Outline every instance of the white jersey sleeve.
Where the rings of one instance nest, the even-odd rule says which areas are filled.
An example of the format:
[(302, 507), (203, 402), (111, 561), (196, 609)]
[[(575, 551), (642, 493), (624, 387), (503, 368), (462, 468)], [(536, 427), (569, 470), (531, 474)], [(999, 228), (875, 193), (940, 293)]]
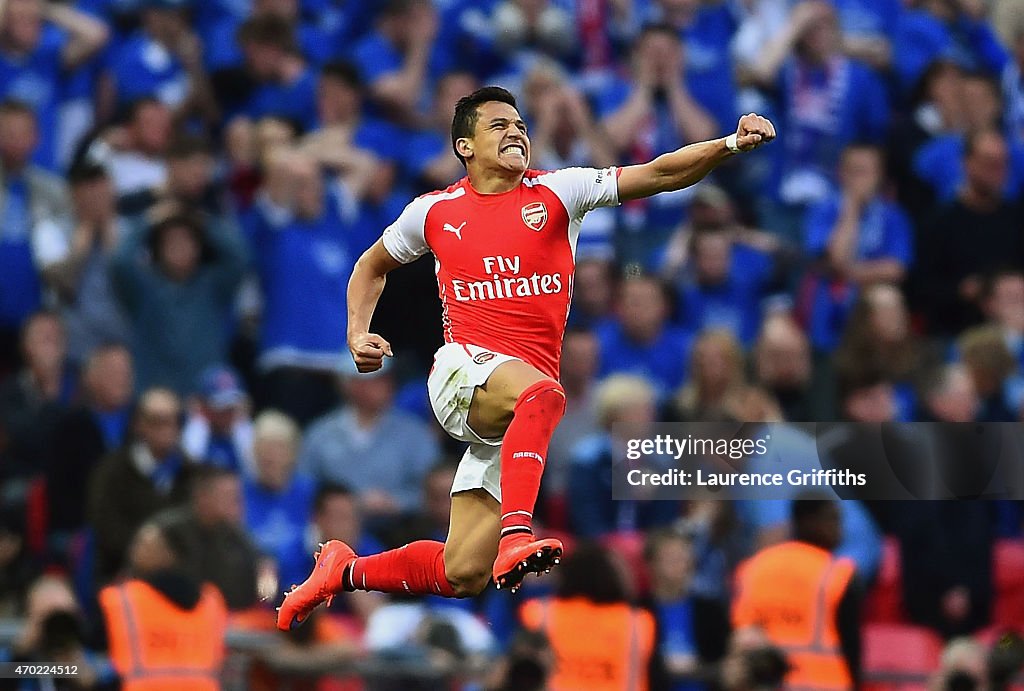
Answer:
[(431, 250), (425, 240), (425, 223), (427, 212), (432, 205), (430, 196), (423, 196), (410, 202), (396, 220), (384, 230), (382, 238), (384, 247), (395, 260), (404, 264), (411, 263)]
[(588, 212), (601, 207), (615, 206), (619, 204), (618, 191), (618, 178), (619, 168), (613, 167), (599, 169), (593, 168), (573, 167), (555, 171), (538, 176), (535, 182), (547, 186), (561, 199), (571, 218), (581, 219)]

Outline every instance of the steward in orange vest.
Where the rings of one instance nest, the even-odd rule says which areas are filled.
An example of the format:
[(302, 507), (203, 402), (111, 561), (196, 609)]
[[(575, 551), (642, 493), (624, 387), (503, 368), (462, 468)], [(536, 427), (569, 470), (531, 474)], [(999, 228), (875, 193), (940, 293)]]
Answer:
[(216, 691), (220, 688), (219, 675), (224, 656), (227, 610), (222, 596), (215, 586), (207, 584), (200, 586), (174, 568), (176, 557), (168, 544), (160, 527), (152, 522), (139, 529), (131, 551), (132, 569), (139, 577), (100, 590), (99, 599), (103, 613), (112, 664), (122, 678), (122, 691)]
[(525, 628), (546, 634), (555, 655), (555, 666), (547, 687), (551, 691), (648, 691), (648, 673), (655, 647), (655, 621), (652, 613), (628, 604), (626, 591), (617, 567), (603, 549), (585, 545), (576, 548), (561, 567), (561, 583), (554, 599), (527, 601), (520, 612)]
[(739, 566), (736, 576), (736, 594), (733, 602), (732, 617), (734, 629), (756, 626), (764, 630), (769, 640), (785, 652), (791, 668), (785, 679), (787, 690), (844, 691), (856, 687), (859, 670), (859, 591), (852, 561), (834, 556), (831, 551), (839, 544), (841, 531), (838, 502), (831, 499), (794, 500), (791, 506), (795, 540), (765, 548)]

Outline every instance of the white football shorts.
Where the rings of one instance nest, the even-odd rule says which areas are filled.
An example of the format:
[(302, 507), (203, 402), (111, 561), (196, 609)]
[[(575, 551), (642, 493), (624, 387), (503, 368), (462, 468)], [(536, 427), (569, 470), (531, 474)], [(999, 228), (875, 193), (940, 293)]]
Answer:
[(482, 439), (468, 425), (469, 410), (476, 387), (484, 384), (498, 366), (518, 358), (498, 353), (474, 345), (447, 343), (435, 353), (434, 363), (427, 381), (428, 395), (435, 416), (445, 431), (455, 439), (470, 444), (458, 466), (450, 494), (466, 490), (482, 488), (500, 502), (500, 447), (503, 439)]

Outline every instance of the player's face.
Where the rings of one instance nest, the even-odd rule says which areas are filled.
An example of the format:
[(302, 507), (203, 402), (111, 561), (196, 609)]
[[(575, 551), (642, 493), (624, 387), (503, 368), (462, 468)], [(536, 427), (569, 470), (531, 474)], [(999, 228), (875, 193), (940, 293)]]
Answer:
[(530, 158), (530, 143), (525, 123), (516, 109), (508, 104), (500, 102), (488, 102), (478, 108), (478, 116), (475, 133), (471, 141), (474, 159), (488, 168), (496, 168), (521, 173), (527, 170)]

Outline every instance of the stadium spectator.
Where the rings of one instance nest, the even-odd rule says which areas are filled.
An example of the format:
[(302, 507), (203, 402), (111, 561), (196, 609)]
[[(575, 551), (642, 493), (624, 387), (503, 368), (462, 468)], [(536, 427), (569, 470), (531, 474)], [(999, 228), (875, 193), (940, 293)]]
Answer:
[[(683, 78), (684, 52), (678, 33), (670, 26), (658, 24), (644, 28), (631, 45), (630, 76), (617, 77), (607, 83), (596, 97), (597, 115), (618, 160), (628, 163), (648, 160), (658, 152), (669, 151), (691, 142), (703, 140), (716, 135), (719, 129), (711, 116), (698, 104)], [(634, 200), (625, 205), (620, 221), (624, 225), (635, 248), (628, 248), (626, 259), (647, 263), (649, 251), (665, 238), (678, 222), (692, 191), (685, 190), (645, 200)]]
[(883, 423), (895, 421), (899, 409), (892, 381), (888, 378), (878, 362), (855, 361), (847, 363), (836, 371), (838, 405), (841, 417), (845, 420), (860, 423)]
[(560, 579), (553, 598), (527, 601), (520, 612), (525, 629), (545, 633), (557, 659), (548, 687), (553, 691), (569, 691), (582, 688), (599, 689), (648, 688), (650, 668), (655, 658), (655, 619), (649, 611), (632, 606), (633, 594), (624, 577), (624, 566), (615, 554), (593, 544), (582, 544), (577, 546), (560, 567)]
[(764, 312), (773, 311), (789, 300), (772, 299), (772, 295), (781, 287), (781, 274), (793, 264), (789, 247), (774, 235), (761, 231), (744, 229), (737, 221), (733, 203), (724, 190), (705, 182), (695, 191), (689, 221), (670, 238), (661, 273), (676, 286), (679, 302), (676, 319), (683, 327), (695, 332), (710, 328), (728, 329), (746, 346), (753, 342)]
[(1013, 409), (1008, 385), (1009, 379), (1017, 370), (1017, 361), (1007, 346), (1000, 329), (993, 326), (980, 326), (966, 331), (957, 339), (957, 346), (960, 356), (968, 371), (981, 402), (981, 408), (978, 414), (979, 421), (998, 422), (1008, 422), (1017, 420), (1017, 411)]
[(303, 426), (332, 408), (337, 400), (334, 372), (345, 349), (346, 315), (337, 306), (345, 303), (347, 283), (357, 252), (350, 244), (348, 197), (342, 184), (326, 182), (318, 165), (310, 156), (292, 151), (280, 151), (272, 155), (266, 183), (244, 224), (254, 256), (263, 298), (259, 367), (264, 371), (262, 404), (285, 411)]
[(679, 419), (688, 420), (717, 419), (723, 414), (726, 399), (746, 382), (744, 354), (741, 345), (729, 330), (719, 328), (703, 331), (694, 342), (689, 369), (691, 374), (690, 381), (676, 393), (672, 406)]
[(406, 515), (399, 524), (393, 527), (385, 537), (388, 544), (401, 545), (417, 540), (444, 540), (448, 532), (451, 514), (450, 505), (450, 491), (454, 481), (457, 464), (443, 459), (427, 473), (423, 481), (421, 508), (416, 512)]
[[(201, 219), (172, 207), (148, 225), (133, 229), (123, 240), (113, 256), (110, 267), (114, 290), (134, 331), (134, 353), (140, 387), (167, 386), (182, 395), (193, 393), (205, 368), (227, 360), (229, 312), (245, 266), (246, 256), (241, 239), (234, 230), (204, 223)], [(149, 262), (139, 254), (148, 248)]]
[(896, 189), (899, 202), (915, 220), (926, 216), (933, 201), (933, 191), (914, 175), (913, 165), (918, 151), (928, 143), (947, 135), (957, 135), (965, 129), (968, 115), (963, 90), (963, 72), (954, 60), (940, 58), (930, 64), (909, 95), (910, 100), (905, 117), (900, 121), (894, 122), (885, 146), (889, 177)]
[(553, 435), (548, 450), (542, 491), (548, 502), (547, 508), (555, 514), (546, 516), (548, 523), (565, 521), (565, 494), (568, 488), (568, 479), (573, 450), (578, 442), (599, 431), (595, 407), (596, 376), (599, 359), (599, 344), (593, 333), (584, 329), (569, 328), (565, 335), (562, 348), (563, 360), (559, 380), (563, 387), (566, 397), (566, 410)]
[(573, 534), (582, 538), (598, 538), (618, 532), (631, 532), (666, 525), (679, 516), (679, 507), (675, 502), (661, 501), (612, 500), (612, 469), (615, 451), (623, 440), (643, 437), (650, 432), (657, 415), (655, 390), (649, 382), (637, 376), (616, 374), (602, 381), (595, 392), (595, 408), (600, 431), (579, 441), (573, 451), (568, 481), (569, 526)]
[[(19, 328), (25, 318), (40, 307), (42, 298), (41, 280), (33, 259), (33, 251), (38, 240), (36, 228), (47, 219), (61, 218), (69, 212), (69, 199), (63, 181), (32, 163), (32, 153), (36, 149), (39, 133), (35, 114), (30, 106), (14, 101), (2, 101), (0, 105), (0, 201), (3, 205), (3, 215), (0, 219), (0, 273), (5, 277), (0, 289), (0, 370), (11, 368)], [(33, 0), (17, 0), (13, 5), (33, 4)]]
[(1008, 159), (1006, 141), (1001, 133), (990, 129), (971, 133), (966, 140), (964, 154), (965, 182), (954, 201), (940, 209), (923, 235), (928, 240), (920, 248), (921, 255), (917, 278), (918, 302), (928, 319), (929, 332), (945, 336), (956, 333), (979, 320), (977, 303), (982, 289), (982, 276), (1005, 265), (1024, 266), (1024, 256), (1018, 231), (1022, 221), (1018, 202), (1004, 201), (1002, 193), (1007, 175)]
[[(913, 174), (929, 189), (931, 198), (941, 203), (947, 203), (955, 199), (964, 182), (964, 152), (967, 134), (986, 129), (1003, 130), (1002, 121), (1003, 107), (997, 82), (986, 75), (968, 74), (960, 78), (963, 101), (972, 105), (965, 112), (964, 125), (961, 131), (941, 135), (922, 145), (915, 155)], [(1016, 140), (1008, 138), (1006, 142), (1008, 155), (1008, 168), (1003, 190), (1004, 198), (1011, 199), (1018, 195), (1024, 185), (1024, 149)]]
[(991, 516), (993, 504), (984, 500), (962, 500), (950, 501), (907, 501), (891, 507), (898, 515), (894, 528), (904, 563), (902, 574), (902, 596), (908, 617), (912, 622), (932, 628), (947, 638), (975, 631), (988, 620), (993, 594), (992, 572), (993, 524)]
[(807, 207), (826, 198), (835, 179), (842, 151), (853, 141), (881, 142), (890, 116), (887, 97), (882, 83), (868, 67), (843, 55), (835, 10), (828, 2), (813, 0), (794, 6), (788, 23), (764, 49), (761, 59), (751, 65), (756, 82), (778, 92), (778, 112), (785, 115), (779, 120), (789, 135), (776, 151), (777, 165), (774, 175), (775, 189), (763, 226), (796, 241)]
[(717, 682), (723, 691), (764, 691), (783, 688), (784, 680), (791, 667), (784, 653), (776, 647), (772, 646), (763, 630), (757, 627), (748, 627), (735, 631), (730, 641), (728, 653), (720, 666)]
[(593, 256), (587, 257), (581, 256), (576, 266), (572, 304), (569, 316), (569, 325), (584, 329), (595, 330), (599, 326), (613, 319), (613, 300), (615, 292), (614, 265), (610, 257)]
[(66, 73), (81, 65), (105, 45), (110, 32), (102, 22), (70, 6), (36, 0), (9, 0), (0, 11), (0, 100), (15, 99), (24, 103), (39, 118), (38, 149), (34, 137), (24, 140), (37, 164), (49, 169), (55, 169), (57, 164), (57, 136), (62, 80)]
[(141, 0), (139, 29), (115, 45), (107, 60), (106, 71), (101, 81), (98, 111), (108, 117), (140, 98), (157, 98), (183, 120), (192, 115), (201, 115), (212, 121), (217, 115), (217, 107), (203, 63), (202, 44), (190, 25), (187, 16), (188, 5), (181, 0)]
[(871, 286), (862, 292), (853, 306), (839, 348), (834, 353), (834, 361), (839, 368), (866, 368), (877, 367), (892, 384), (896, 407), (895, 420), (906, 422), (914, 419), (917, 402), (914, 387), (924, 359), (924, 349), (912, 331), (909, 314), (902, 294), (897, 287), (884, 283)]
[(659, 397), (663, 397), (675, 390), (685, 381), (692, 340), (690, 333), (669, 324), (670, 300), (667, 287), (657, 278), (650, 276), (633, 276), (624, 280), (620, 286), (616, 320), (603, 323), (595, 329), (600, 345), (600, 377), (615, 373), (629, 373), (648, 378), (656, 387)]
[(733, 603), (732, 620), (736, 630), (755, 625), (762, 628), (770, 641), (785, 653), (792, 667), (786, 678), (786, 685), (820, 688), (856, 688), (861, 674), (860, 657), (860, 611), (861, 589), (852, 561), (832, 555), (842, 538), (839, 503), (834, 499), (805, 495), (792, 502), (793, 539), (764, 549), (741, 565), (737, 573), (737, 595)]
[(121, 198), (118, 204), (119, 213), (131, 217), (143, 216), (163, 202), (174, 202), (182, 206), (207, 215), (212, 223), (228, 226), (234, 223), (234, 218), (224, 190), (216, 178), (215, 161), (210, 144), (205, 138), (195, 135), (180, 135), (171, 140), (166, 153), (167, 177), (164, 185), (138, 191)]
[(424, 423), (394, 408), (394, 376), (387, 367), (372, 374), (358, 374), (350, 363), (340, 376), (347, 404), (316, 421), (306, 434), (299, 461), (300, 469), (318, 481), (345, 485), (358, 492), (362, 511), (368, 519), (387, 520), (419, 506), (423, 478), (439, 458), (438, 440)]
[[(350, 489), (342, 485), (322, 484), (318, 489), (314, 498), (311, 530), (305, 531), (306, 562), (303, 568), (307, 573), (312, 563), (312, 556), (318, 544), (334, 539), (345, 541), (363, 554), (373, 554), (384, 550), (385, 546), (365, 528), (358, 495)], [(349, 613), (355, 617), (359, 627), (364, 627), (373, 611), (384, 602), (384, 596), (379, 593), (364, 591), (355, 591), (338, 598), (335, 610)]]
[(316, 125), (316, 76), (302, 56), (298, 46), (293, 25), (287, 19), (271, 14), (254, 16), (246, 20), (238, 29), (237, 40), (243, 51), (247, 73), (251, 80), (250, 90), (228, 109), (228, 115), (243, 114), (255, 120), (268, 115), (289, 119), (308, 131)]
[(99, 593), (111, 662), (121, 678), (123, 688), (130, 689), (163, 683), (180, 687), (186, 683), (197, 690), (219, 688), (219, 676), (225, 653), (227, 610), (223, 599), (215, 586), (193, 579), (182, 566), (182, 550), (164, 528), (151, 521), (141, 526), (133, 538), (130, 554), (131, 579), (105, 588)]
[(661, 22), (676, 30), (683, 42), (685, 61), (683, 73), (688, 89), (698, 103), (713, 117), (719, 130), (728, 132), (739, 115), (733, 56), (729, 46), (737, 25), (737, 11), (726, 2), (695, 2), (691, 0), (656, 0), (648, 4), (649, 14), (644, 20)]
[(295, 422), (279, 411), (266, 410), (255, 419), (252, 432), (252, 452), (255, 468), (255, 477), (246, 476), (243, 481), (245, 524), (249, 534), (262, 552), (275, 560), (279, 583), (286, 585), (300, 582), (308, 572), (309, 551), (306, 542), (307, 527), (313, 511), (313, 501), (316, 488), (310, 479), (295, 472), (301, 433)]
[(5, 451), (8, 457), (4, 476), (24, 478), (38, 473), (56, 424), (62, 412), (72, 403), (77, 392), (77, 380), (67, 361), (67, 339), (60, 317), (52, 312), (41, 311), (32, 315), (24, 322), (21, 338), (21, 352), (25, 364), (22, 369), (9, 376), (0, 386), (0, 427), (3, 431)]
[(927, 377), (922, 388), (922, 401), (924, 408), (924, 419), (929, 420), (949, 422), (972, 422), (976, 420), (981, 405), (973, 379), (968, 369), (963, 364), (948, 364), (939, 368)]
[(1024, 366), (1024, 274), (1018, 268), (995, 272), (986, 282), (981, 301), (982, 309), (988, 321), (1001, 327), (1008, 347), (1017, 360), (1019, 367)]
[(755, 383), (770, 392), (781, 408), (784, 419), (796, 422), (812, 420), (818, 417), (810, 399), (810, 391), (812, 368), (811, 351), (809, 341), (804, 333), (788, 314), (769, 315), (763, 322), (760, 334), (753, 350), (753, 378)]
[(182, 504), (187, 500), (188, 481), (195, 464), (180, 451), (181, 405), (177, 396), (170, 390), (155, 388), (144, 392), (141, 396), (132, 421), (129, 443), (107, 455), (92, 474), (87, 496), (87, 516), (95, 538), (96, 560), (95, 567), (97, 583), (103, 584), (112, 579), (121, 567), (136, 530), (149, 518), (162, 509)]
[(817, 262), (808, 319), (811, 342), (819, 350), (832, 351), (841, 337), (841, 330), (861, 289), (876, 283), (901, 284), (912, 259), (912, 232), (909, 219), (901, 208), (881, 197), (884, 168), (881, 151), (873, 146), (852, 145), (843, 151), (839, 170), (840, 192), (826, 197), (809, 209), (806, 222), (806, 251)]
[(439, 15), (430, 0), (388, 0), (380, 9), (374, 30), (368, 33), (353, 47), (352, 54), (355, 62), (369, 87), (374, 103), (381, 112), (399, 124), (415, 126), (422, 123), (422, 105), (427, 99), (435, 76), (448, 72), (453, 66), (450, 50), (436, 39), (439, 31)]
[(151, 97), (143, 97), (133, 102), (127, 109), (127, 114), (123, 123), (102, 131), (98, 137), (86, 146), (84, 155), (87, 162), (104, 166), (113, 181), (115, 192), (119, 198), (144, 190), (164, 186), (167, 180), (167, 170), (166, 155), (172, 140), (174, 128), (173, 115), (169, 108), (160, 101)]
[(26, 539), (24, 508), (8, 499), (0, 508), (0, 615), (6, 617), (25, 616), (26, 596), (30, 586), (39, 573), (38, 561), (30, 556)]
[(69, 356), (73, 362), (80, 363), (96, 347), (109, 343), (128, 343), (130, 338), (129, 326), (114, 295), (109, 274), (110, 257), (128, 231), (128, 223), (117, 214), (114, 192), (109, 174), (101, 166), (84, 163), (73, 168), (68, 175), (73, 210), (69, 217), (48, 217), (37, 226), (34, 250), (35, 262), (47, 287), (55, 297), (68, 333)]
[(568, 62), (572, 61), (578, 48), (577, 28), (574, 23), (572, 14), (550, 0), (503, 0), (495, 4), (491, 13), (489, 32), (495, 50), (508, 66), (513, 68), (525, 61), (539, 55), (562, 60)]
[(457, 158), (452, 155), (450, 145), (450, 135), (451, 117), (458, 99), (471, 93), (479, 86), (472, 72), (455, 70), (440, 77), (435, 86), (430, 116), (426, 126), (416, 132), (410, 139), (401, 160), (404, 174), (416, 190), (427, 190), (445, 188), (463, 176), (466, 172)]
[(241, 479), (237, 473), (223, 468), (204, 466), (195, 469), (190, 478), (188, 505), (170, 509), (154, 516), (153, 521), (159, 524), (164, 533), (178, 548), (178, 566), (198, 582), (207, 582), (217, 586), (230, 611), (243, 610), (255, 605), (260, 595), (271, 595), (273, 591), (259, 593), (258, 580), (261, 571), (271, 571), (274, 565), (264, 558), (245, 530)]
[[(109, 662), (85, 645), (89, 634), (84, 614), (68, 582), (60, 576), (43, 575), (32, 584), (26, 598), (26, 620), (13, 645), (12, 663), (76, 665), (77, 673), (74, 683), (75, 689), (106, 690), (119, 688), (117, 676)], [(41, 682), (36, 685), (31, 683), (23, 687), (28, 691), (48, 688)]]
[(227, 469), (240, 474), (250, 474), (254, 471), (253, 456), (253, 424), (249, 416), (249, 400), (236, 372), (228, 366), (214, 365), (202, 373), (199, 381), (198, 394), (183, 428), (182, 445), (187, 454), (203, 463)]
[(651, 608), (657, 620), (660, 651), (665, 670), (670, 680), (668, 688), (672, 691), (698, 691), (705, 687), (697, 680), (707, 676), (707, 638), (729, 631), (728, 615), (712, 602), (696, 596), (691, 588), (694, 571), (693, 546), (683, 534), (668, 530), (658, 530), (650, 533), (646, 539), (644, 557), (651, 579), (650, 590)]
[[(796, 426), (785, 424), (777, 403), (763, 391), (749, 387), (736, 391), (727, 401), (726, 408), (730, 419), (751, 425), (746, 438), (756, 439), (762, 437), (764, 430), (760, 423), (774, 423), (770, 429), (771, 440), (766, 454), (752, 454), (742, 461), (743, 472), (771, 473), (783, 463), (787, 469), (808, 473), (831, 467), (842, 467), (852, 445), (849, 437), (843, 439), (846, 445), (837, 442), (825, 432), (818, 439)], [(800, 487), (791, 486), (767, 499), (755, 497), (736, 505), (735, 516), (741, 536), (739, 540), (741, 548), (762, 548), (791, 539), (794, 529), (791, 518), (792, 504), (799, 497)], [(837, 556), (848, 558), (854, 562), (859, 576), (864, 583), (872, 583), (882, 558), (882, 536), (875, 520), (865, 503), (845, 494), (839, 504), (842, 537), (835, 550)], [(706, 590), (706, 573), (700, 570), (698, 586)], [(704, 548), (703, 532), (698, 532), (694, 542), (697, 547)], [(849, 434), (856, 441), (860, 441), (857, 429)], [(868, 455), (862, 447), (855, 447), (862, 457)], [(828, 494), (839, 497), (833, 488)]]
[(48, 523), (52, 546), (59, 553), (68, 537), (85, 526), (87, 494), (82, 490), (88, 486), (89, 478), (103, 457), (121, 448), (128, 439), (134, 390), (133, 364), (130, 352), (124, 345), (112, 344), (96, 348), (84, 362), (81, 378), (81, 392), (76, 405), (60, 416), (49, 444), (46, 468), (49, 512)]
[(961, 0), (950, 2), (942, 0), (927, 0), (907, 9), (899, 18), (893, 44), (895, 48), (893, 70), (903, 86), (911, 85), (930, 63), (937, 58), (950, 55), (967, 70), (997, 74), (1003, 69), (1007, 59), (1006, 50), (999, 42), (994, 30), (984, 20), (985, 5), (978, 3)]

